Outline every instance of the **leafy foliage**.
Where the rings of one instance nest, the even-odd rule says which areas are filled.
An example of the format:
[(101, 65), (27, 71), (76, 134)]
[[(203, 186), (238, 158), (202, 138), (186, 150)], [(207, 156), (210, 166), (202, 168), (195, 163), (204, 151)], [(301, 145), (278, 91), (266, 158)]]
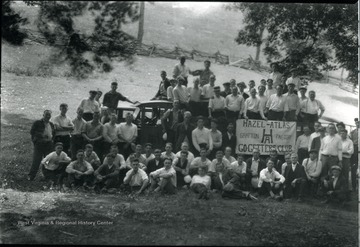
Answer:
[(2, 25), (1, 23), (2, 31), (2, 38), (10, 43), (14, 45), (21, 45), (26, 37), (27, 37), (27, 34), (18, 29), (21, 27), (19, 26), (27, 23), (27, 19), (22, 17), (11, 8), (11, 1), (9, 0), (6, 0), (2, 1)]
[[(127, 23), (136, 21), (139, 17), (138, 4), (133, 2), (101, 1), (53, 1), (37, 2), (40, 7), (38, 19), (38, 28), (47, 40), (48, 44), (58, 48), (56, 57), (63, 62), (69, 62), (73, 74), (80, 78), (84, 78), (96, 68), (100, 68), (100, 71), (108, 72), (112, 70), (111, 61), (114, 57), (127, 60), (131, 62), (136, 49), (136, 39), (121, 30), (122, 25)], [(81, 27), (76, 25), (76, 18), (89, 14), (94, 25), (94, 30), (81, 30)], [(29, 5), (34, 4), (34, 1), (26, 1)]]
[[(244, 14), (244, 19), (245, 27), (239, 32), (235, 42), (251, 46), (257, 46), (264, 43), (263, 53), (267, 56), (267, 62), (272, 62), (277, 61), (281, 67), (285, 68), (286, 72), (290, 69), (301, 65), (311, 70), (320, 66), (322, 70), (328, 70), (335, 69), (339, 66), (344, 68), (356, 74), (357, 72), (357, 44), (358, 40), (357, 35), (358, 31), (357, 24), (357, 5), (335, 4), (307, 4), (297, 3), (292, 4), (278, 3), (274, 4), (268, 3), (230, 3), (225, 7), (230, 10), (241, 10)], [(267, 39), (260, 40), (259, 30), (264, 29), (267, 33)], [(334, 66), (336, 62), (338, 66)]]

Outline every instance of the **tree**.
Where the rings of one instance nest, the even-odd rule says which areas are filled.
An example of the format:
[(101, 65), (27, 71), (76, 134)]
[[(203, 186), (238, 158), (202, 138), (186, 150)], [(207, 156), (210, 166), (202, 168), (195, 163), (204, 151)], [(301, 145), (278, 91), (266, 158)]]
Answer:
[[(100, 68), (103, 72), (108, 72), (112, 70), (111, 62), (113, 58), (132, 62), (133, 57), (137, 43), (135, 38), (121, 30), (122, 25), (138, 20), (139, 16), (139, 4), (132, 2), (100, 1), (37, 1), (40, 7), (38, 18), (38, 28), (41, 33), (46, 39), (49, 45), (57, 48), (57, 53), (54, 57), (60, 62), (69, 62), (71, 67), (72, 73), (79, 78), (84, 78), (96, 68)], [(83, 16), (87, 16), (88, 23), (77, 23)], [(34, 1), (26, 1), (27, 5), (32, 5)], [(86, 28), (82, 27), (85, 24)]]
[[(357, 73), (357, 5), (335, 4), (306, 4), (294, 3), (290, 4), (276, 3), (232, 3), (227, 5), (227, 9), (244, 12), (244, 30), (240, 30), (236, 39), (238, 44), (244, 44), (250, 46), (256, 46), (265, 45), (263, 50), (268, 62), (276, 61), (287, 71), (302, 64), (309, 69), (314, 69), (320, 66), (324, 70), (336, 69), (338, 66)], [(267, 37), (263, 39), (260, 32), (263, 28), (267, 32)]]
[(27, 19), (22, 17), (11, 8), (11, 1), (7, 0), (3, 1), (2, 2), (2, 26), (1, 24), (2, 30), (2, 38), (10, 43), (14, 45), (22, 45), (24, 40), (27, 36), (27, 34), (19, 29), (21, 24), (22, 25), (27, 23)]
[(145, 2), (141, 1), (140, 4), (140, 17), (139, 22), (138, 35), (138, 39), (137, 37), (138, 44), (141, 44), (142, 42), (143, 37), (144, 33), (144, 23), (145, 7)]

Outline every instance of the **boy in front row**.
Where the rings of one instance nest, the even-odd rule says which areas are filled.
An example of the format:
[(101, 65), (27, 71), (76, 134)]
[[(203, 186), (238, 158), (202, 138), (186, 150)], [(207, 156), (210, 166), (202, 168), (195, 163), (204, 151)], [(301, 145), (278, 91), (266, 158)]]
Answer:
[(150, 190), (153, 191), (157, 191), (155, 192), (161, 191), (162, 194), (166, 193), (171, 194), (175, 194), (176, 190), (177, 181), (176, 180), (176, 172), (174, 168), (172, 166), (172, 160), (169, 158), (165, 158), (164, 161), (164, 167), (157, 170), (149, 174), (150, 178), (151, 186)]
[(119, 171), (120, 169), (118, 165), (114, 163), (116, 155), (112, 153), (110, 153), (105, 157), (107, 158), (104, 162), (94, 173), (95, 179), (96, 177), (95, 186), (95, 191), (97, 192), (101, 191), (102, 192), (106, 192), (110, 189), (115, 188), (118, 186), (119, 180)]
[(88, 188), (89, 184), (91, 186), (93, 178), (92, 174), (93, 174), (94, 170), (91, 164), (88, 162), (84, 160), (84, 151), (81, 149), (77, 151), (77, 156), (76, 154), (77, 159), (69, 164), (66, 168), (66, 172), (68, 173), (68, 179), (69, 187), (73, 188), (76, 186), (84, 186), (84, 188)]

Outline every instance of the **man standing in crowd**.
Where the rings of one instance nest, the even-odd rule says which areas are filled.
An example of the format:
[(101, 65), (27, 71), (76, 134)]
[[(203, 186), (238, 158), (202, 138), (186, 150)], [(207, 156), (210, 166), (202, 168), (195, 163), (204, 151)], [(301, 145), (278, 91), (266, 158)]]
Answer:
[(276, 86), (281, 84), (281, 79), (282, 75), (279, 71), (279, 67), (277, 63), (271, 63), (270, 66), (272, 70), (272, 72), (268, 78), (273, 80), (274, 87), (276, 88)]
[(250, 93), (251, 97), (247, 98), (245, 101), (244, 114), (244, 118), (246, 119), (250, 119), (261, 120), (261, 118), (259, 110), (260, 102), (259, 98), (256, 97), (256, 89), (254, 88), (253, 87), (250, 91)]
[(267, 101), (266, 108), (268, 112), (268, 117), (266, 117), (270, 120), (285, 121), (285, 114), (288, 110), (288, 106), (286, 101), (286, 97), (282, 95), (282, 86), (278, 85), (276, 89), (277, 93), (270, 96), (269, 100)]
[(352, 141), (348, 136), (348, 132), (346, 129), (342, 129), (339, 133), (341, 138), (342, 148), (342, 170), (341, 174), (344, 178), (345, 179), (345, 183), (347, 190), (349, 187), (349, 174), (351, 166), (351, 156), (354, 152), (354, 146)]
[(175, 66), (173, 72), (173, 78), (176, 79), (180, 76), (184, 78), (183, 85), (187, 87), (188, 81), (188, 77), (191, 72), (188, 66), (185, 65), (186, 58), (185, 56), (181, 56), (180, 59), (180, 63), (176, 65)]
[(43, 118), (34, 122), (31, 128), (30, 132), (32, 141), (34, 146), (33, 157), (32, 165), (27, 178), (29, 181), (33, 181), (39, 169), (40, 164), (42, 159), (47, 155), (53, 150), (53, 138), (55, 134), (54, 124), (50, 122), (51, 116), (51, 110), (45, 110), (43, 114)]
[(274, 169), (274, 164), (273, 160), (270, 159), (267, 163), (267, 167), (260, 171), (259, 178), (259, 189), (260, 194), (266, 194), (266, 193), (270, 194), (271, 198), (281, 201), (283, 198), (283, 185), (285, 181), (285, 179), (279, 172)]
[(158, 100), (167, 100), (167, 89), (170, 85), (170, 82), (168, 78), (167, 79), (167, 75), (166, 71), (161, 71), (160, 77), (161, 75), (161, 81), (159, 85), (159, 88), (153, 100), (157, 99)]
[(103, 136), (104, 140), (103, 145), (103, 151), (104, 155), (108, 154), (110, 149), (111, 145), (115, 144), (116, 146), (119, 142), (119, 137), (118, 139), (119, 133), (119, 129), (117, 125), (116, 126), (117, 116), (114, 112), (110, 116), (110, 122), (104, 124), (103, 129)]
[(233, 123), (231, 122), (230, 122), (227, 127), (227, 131), (224, 133), (222, 137), (223, 137), (222, 145), (225, 147), (230, 147), (232, 150), (232, 155), (236, 154), (235, 153), (236, 147), (236, 143), (235, 128)]
[(221, 90), (220, 95), (225, 98), (229, 95), (232, 94), (232, 89), (230, 87), (230, 82), (225, 82), (224, 84), (223, 82), (224, 91), (222, 91)]
[(85, 125), (83, 129), (82, 133), (85, 143), (89, 143), (93, 145), (94, 149), (94, 150), (100, 158), (100, 159), (104, 158), (102, 157), (103, 151), (103, 140), (102, 142), (103, 136), (103, 126), (100, 122), (100, 112), (94, 112), (93, 119), (92, 121), (88, 121)]
[[(202, 113), (205, 109), (207, 110), (209, 105), (209, 100), (214, 96), (214, 92), (215, 82), (216, 78), (215, 75), (211, 75), (210, 78), (210, 83), (203, 86), (202, 89), (202, 97), (203, 101), (201, 105), (202, 105), (201, 110)], [(206, 112), (207, 115), (207, 111)]]
[(301, 85), (301, 81), (299, 77), (298, 78), (298, 74), (297, 69), (293, 68), (290, 72), (291, 72), (291, 77), (288, 78), (286, 82), (286, 85), (290, 85), (288, 84), (293, 83), (295, 86), (295, 93), (296, 95), (299, 90)]
[[(306, 123), (309, 127), (311, 131), (316, 131), (314, 126), (322, 116), (324, 114), (325, 108), (321, 102), (319, 100), (315, 99), (316, 94), (315, 91), (311, 90), (310, 92), (309, 90), (309, 98), (306, 99), (302, 101), (300, 105), (302, 117), (304, 119), (305, 125)], [(320, 113), (319, 115), (319, 111), (320, 109)]]
[(194, 80), (194, 87), (192, 87), (188, 88), (189, 94), (190, 95), (189, 102), (189, 109), (194, 116), (197, 116), (201, 114), (201, 101), (202, 89), (198, 87), (200, 82), (198, 78), (195, 79)]
[(273, 81), (272, 79), (268, 79), (267, 82), (267, 88), (264, 93), (265, 96), (269, 99), (271, 95), (272, 95), (277, 93), (277, 87), (273, 87)]
[(174, 102), (179, 102), (180, 106), (185, 109), (188, 108), (189, 97), (189, 93), (186, 87), (187, 86), (184, 86), (185, 79), (183, 77), (179, 76), (177, 79), (178, 82), (176, 87), (174, 88), (173, 92), (174, 98)]
[(206, 148), (201, 148), (200, 151), (200, 156), (195, 158), (194, 159), (191, 163), (190, 166), (189, 171), (189, 175), (192, 176), (198, 172), (198, 168), (199, 168), (202, 166), (206, 166), (207, 168), (207, 172), (211, 165), (211, 161), (207, 158), (207, 152)]
[(225, 117), (225, 100), (220, 94), (220, 88), (219, 86), (215, 86), (214, 89), (214, 94), (215, 94), (213, 98), (210, 98), (208, 107), (209, 117), (210, 118), (216, 118)]
[(238, 86), (240, 96), (242, 96), (245, 102), (245, 100), (250, 96), (246, 93), (244, 92), (246, 91), (244, 91), (247, 86), (246, 86), (245, 82), (240, 82), (237, 84), (237, 88)]
[[(325, 128), (320, 126), (319, 129), (319, 136), (315, 137), (311, 142), (311, 146), (310, 149), (314, 149), (317, 150), (318, 153), (320, 153), (320, 149), (322, 140), (325, 136)], [(310, 143), (310, 140), (309, 141)]]
[(183, 121), (183, 109), (184, 105), (180, 105), (179, 101), (174, 101), (173, 104), (173, 108), (169, 109), (165, 112), (161, 118), (162, 131), (165, 135), (166, 132), (167, 137), (166, 141), (174, 143), (175, 141), (176, 130), (179, 123)]
[(210, 69), (211, 63), (209, 60), (205, 60), (204, 62), (204, 66), (205, 68), (201, 70), (197, 70), (192, 72), (191, 74), (194, 76), (200, 76), (200, 81), (203, 81), (205, 85), (209, 83), (210, 76), (214, 74)]
[(259, 92), (258, 97), (260, 101), (259, 106), (259, 112), (263, 120), (267, 120), (267, 113), (266, 106), (268, 99), (264, 94), (266, 87), (264, 85), (260, 85), (258, 86), (258, 90)]
[(70, 144), (71, 140), (70, 133), (74, 128), (74, 124), (73, 124), (71, 119), (67, 116), (66, 115), (68, 109), (68, 105), (64, 103), (63, 102), (60, 106), (60, 114), (52, 119), (52, 123), (54, 124), (55, 130), (55, 135), (54, 142), (59, 142), (63, 143), (63, 151), (69, 155)]
[(159, 149), (155, 149), (154, 154), (155, 158), (149, 161), (147, 165), (146, 173), (149, 175), (152, 172), (157, 170), (158, 169), (162, 168), (164, 166), (163, 159), (161, 159), (161, 150)]
[(298, 197), (297, 201), (302, 203), (304, 194), (304, 190), (306, 183), (306, 175), (304, 167), (298, 163), (298, 156), (296, 153), (292, 153), (294, 154), (291, 154), (291, 162), (292, 162), (291, 166), (287, 166), (285, 169), (285, 188), (284, 190), (285, 198), (290, 198), (296, 196)]
[(248, 93), (249, 95), (251, 91), (254, 87), (255, 89), (255, 81), (254, 80), (250, 80), (248, 86), (249, 86)]
[(213, 147), (213, 141), (210, 132), (210, 130), (204, 127), (204, 118), (201, 116), (199, 116), (197, 122), (197, 128), (192, 131), (192, 141), (193, 145), (196, 150), (195, 155), (197, 156), (199, 153), (201, 148), (206, 148), (209, 154), (212, 151)]
[(93, 117), (94, 112), (100, 112), (100, 107), (99, 103), (95, 100), (95, 96), (97, 95), (97, 91), (93, 90), (92, 90), (88, 92), (90, 95), (88, 99), (83, 99), (80, 104), (78, 108), (82, 108), (84, 111), (83, 115), (83, 119), (86, 121), (90, 121), (94, 118)]
[(71, 154), (72, 160), (75, 160), (76, 158), (77, 150), (82, 149), (83, 147), (83, 142), (82, 131), (86, 123), (86, 121), (82, 118), (83, 114), (83, 110), (82, 108), (78, 108), (77, 111), (77, 116), (76, 118), (72, 120), (74, 127), (73, 131), (71, 133)]
[(336, 134), (336, 129), (334, 124), (330, 123), (328, 126), (328, 131), (329, 135), (325, 136), (321, 141), (320, 153), (321, 157), (320, 159), (322, 163), (322, 170), (321, 177), (322, 181), (328, 174), (331, 167), (335, 165), (342, 166), (342, 143), (341, 138), (337, 135)]
[(126, 160), (130, 154), (131, 154), (133, 149), (135, 149), (135, 142), (138, 135), (138, 130), (136, 125), (132, 123), (133, 117), (132, 113), (127, 113), (126, 118), (126, 122), (124, 123), (120, 123), (119, 126), (119, 139), (120, 151), (124, 156)]
[(184, 142), (187, 143), (188, 143), (189, 148), (193, 149), (191, 148), (193, 147), (192, 140), (192, 132), (195, 128), (195, 127), (190, 121), (192, 116), (190, 112), (189, 111), (185, 111), (187, 112), (184, 112), (184, 121), (178, 124), (177, 125), (175, 131), (175, 150), (179, 150), (182, 146)]
[(288, 111), (286, 112), (286, 116), (285, 116), (287, 121), (297, 121), (297, 117), (300, 111), (300, 101), (298, 95), (294, 93), (295, 84), (291, 81), (288, 85), (288, 88), (289, 90), (286, 96), (285, 94), (286, 102), (288, 106)]
[(359, 123), (358, 118), (355, 118), (354, 120), (356, 125), (355, 129), (351, 131), (350, 135), (353, 142), (354, 148), (354, 152), (352, 156), (351, 157), (351, 175), (352, 187), (353, 191), (356, 191), (357, 186), (356, 181), (356, 173), (358, 169), (358, 155), (359, 151), (358, 146), (358, 135)]
[(183, 142), (181, 145), (181, 147), (180, 151), (178, 151), (175, 155), (175, 159), (173, 161), (173, 166), (177, 160), (178, 159), (181, 157), (181, 153), (182, 151), (186, 151), (188, 153), (187, 158), (189, 162), (190, 165), (191, 163), (194, 159), (195, 158), (193, 153), (189, 151), (189, 144), (187, 142)]
[(301, 135), (297, 138), (295, 147), (298, 155), (299, 163), (302, 164), (302, 162), (305, 158), (309, 157), (308, 149), (309, 145), (310, 135), (310, 130), (308, 126), (305, 126), (303, 129), (304, 133), (305, 134)]
[(309, 141), (308, 151), (309, 151), (313, 148), (311, 148), (312, 142), (314, 139), (315, 138), (319, 136), (320, 136), (320, 134), (319, 130), (321, 126), (321, 123), (317, 121), (314, 124), (314, 131), (315, 132), (311, 133)]
[(118, 83), (116, 82), (112, 82), (111, 85), (111, 90), (104, 95), (103, 104), (105, 106), (109, 108), (107, 109), (109, 114), (113, 113), (117, 109), (119, 100), (122, 101), (126, 101), (130, 103), (135, 103), (133, 102), (124, 96), (120, 93), (116, 91), (118, 87)]
[(318, 160), (318, 151), (314, 149), (311, 149), (309, 153), (310, 157), (303, 160), (302, 164), (304, 167), (307, 179), (307, 183), (310, 190), (310, 192), (312, 196), (316, 196), (320, 179), (321, 170), (322, 168), (322, 164), (320, 160)]
[(170, 85), (167, 89), (167, 100), (173, 102), (174, 100), (173, 90), (175, 87), (177, 83), (177, 80), (173, 79), (170, 80)]
[(215, 154), (217, 151), (222, 149), (222, 133), (217, 129), (218, 121), (215, 119), (211, 119), (210, 126), (211, 126), (211, 130), (210, 132), (213, 142), (213, 148), (212, 152), (209, 156), (210, 159), (214, 158)]
[(237, 87), (233, 87), (232, 90), (232, 94), (226, 96), (225, 103), (226, 115), (228, 120), (231, 121), (235, 121), (236, 119), (240, 119), (242, 112), (243, 107), (244, 109), (244, 98), (240, 95), (238, 93), (238, 89)]

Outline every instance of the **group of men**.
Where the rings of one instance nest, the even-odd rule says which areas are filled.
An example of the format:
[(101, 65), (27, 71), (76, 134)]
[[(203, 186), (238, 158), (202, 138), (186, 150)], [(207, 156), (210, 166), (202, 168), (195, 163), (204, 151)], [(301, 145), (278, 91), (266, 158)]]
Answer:
[[(146, 190), (174, 194), (177, 188), (190, 188), (199, 194), (199, 198), (208, 199), (210, 190), (221, 191), (223, 197), (256, 199), (257, 194), (267, 194), (278, 200), (295, 196), (300, 202), (307, 192), (315, 196), (324, 193), (327, 197), (326, 202), (333, 198), (342, 201), (348, 199), (349, 191), (356, 188), (358, 126), (349, 136), (343, 122), (337, 125), (329, 124), (326, 132), (319, 121), (325, 109), (321, 102), (315, 99), (315, 91), (309, 91), (309, 98), (305, 96), (306, 88), (302, 85), (294, 69), (290, 78), (284, 78), (277, 70), (277, 64), (272, 64), (273, 72), (268, 80), (261, 80), (257, 93), (253, 79), (249, 83), (249, 91), (245, 92), (246, 84), (242, 82), (238, 83), (233, 79), (225, 83), (223, 92), (215, 83), (216, 77), (210, 69), (210, 61), (204, 61), (205, 69), (192, 71), (185, 65), (185, 58), (181, 57), (180, 64), (175, 66), (172, 80), (168, 80), (165, 70), (161, 72), (161, 80), (158, 91), (153, 99), (171, 100), (174, 106), (161, 116), (163, 131), (166, 135), (165, 151), (158, 149), (152, 150), (152, 143), (140, 146), (137, 136), (137, 129), (131, 114), (127, 114), (125, 122), (118, 124), (116, 110), (119, 100), (133, 102), (116, 91), (118, 83), (112, 82), (110, 91), (104, 95), (103, 106), (107, 107), (106, 114), (101, 115), (100, 111), (99, 92), (90, 90), (90, 98), (82, 100), (77, 110), (77, 117), (72, 120), (66, 115), (68, 108), (67, 104), (60, 104), (60, 114), (51, 120), (51, 111), (45, 110), (42, 119), (35, 122), (30, 130), (34, 147), (34, 153), (32, 166), (28, 175), (28, 180), (33, 180), (38, 172), (40, 165), (45, 178), (50, 180), (50, 187), (59, 187), (66, 190), (80, 186), (100, 192), (113, 191), (118, 188), (140, 194)], [(241, 118), (285, 121), (297, 121), (303, 128), (304, 134), (297, 138), (295, 152), (285, 155), (285, 162), (281, 161), (276, 150), (272, 150), (269, 157), (265, 160), (261, 159), (259, 150), (254, 149), (253, 156), (247, 159), (241, 154), (235, 155), (236, 146), (235, 121)], [(189, 74), (200, 77), (194, 80), (194, 87), (187, 87), (187, 78)], [(208, 119), (210, 123), (210, 128), (205, 128)], [(62, 182), (66, 176), (66, 183)]]

